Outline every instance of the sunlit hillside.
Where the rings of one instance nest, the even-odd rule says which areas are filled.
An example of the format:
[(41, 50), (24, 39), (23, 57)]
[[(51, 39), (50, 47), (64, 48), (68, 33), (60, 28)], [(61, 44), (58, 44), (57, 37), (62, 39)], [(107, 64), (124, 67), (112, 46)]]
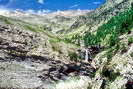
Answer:
[[(60, 10), (53, 12), (48, 11), (47, 13), (40, 12), (36, 12), (32, 10), (28, 11), (16, 10), (7, 10), (1, 9), (0, 12), (0, 89), (133, 89), (133, 0), (107, 0), (97, 8), (92, 10), (85, 10), (75, 9), (63, 11)], [(76, 5), (69, 7), (69, 9), (78, 7), (77, 3)], [(38, 1), (39, 4), (42, 5), (44, 4), (43, 0)], [(93, 2), (93, 4), (98, 4), (101, 2)]]

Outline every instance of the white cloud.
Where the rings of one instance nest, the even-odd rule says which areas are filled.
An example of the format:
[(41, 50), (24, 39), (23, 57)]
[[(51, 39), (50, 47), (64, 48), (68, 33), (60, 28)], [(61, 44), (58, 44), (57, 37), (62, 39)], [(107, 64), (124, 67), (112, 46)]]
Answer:
[(26, 12), (33, 14), (35, 13), (35, 11), (31, 9), (28, 9)]
[(37, 3), (44, 4), (44, 0), (36, 0), (39, 2)]
[(28, 9), (30, 10), (24, 11), (31, 14), (45, 14), (50, 12), (52, 11), (47, 9), (45, 10), (46, 9), (36, 11), (32, 9)]
[(93, 4), (98, 5), (96, 4), (101, 4), (101, 2), (95, 1), (97, 2), (93, 2)]
[(76, 4), (72, 6), (70, 6), (70, 8), (74, 8), (79, 6), (80, 5)]
[(37, 14), (45, 14), (50, 12), (52, 11), (47, 9), (45, 10), (39, 10), (38, 9)]
[(5, 9), (0, 9), (0, 15), (3, 15), (7, 12), (9, 11)]

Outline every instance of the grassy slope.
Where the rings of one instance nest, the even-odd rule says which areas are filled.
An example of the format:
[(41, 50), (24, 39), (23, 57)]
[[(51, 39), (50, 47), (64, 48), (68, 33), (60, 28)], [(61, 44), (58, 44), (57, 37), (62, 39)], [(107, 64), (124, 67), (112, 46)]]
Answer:
[(50, 54), (56, 56), (58, 56), (59, 53), (60, 60), (64, 59), (65, 57), (66, 56), (67, 56), (66, 60), (70, 61), (68, 60), (69, 58), (70, 57), (66, 55), (69, 55), (70, 50), (71, 51), (75, 53), (77, 48), (79, 47), (75, 45), (67, 42), (63, 40), (58, 36), (57, 36), (54, 34), (46, 30), (44, 30), (43, 26), (39, 25), (33, 24), (19, 20), (8, 18), (9, 17), (0, 16), (0, 24), (9, 25), (11, 25), (17, 27), (17, 29), (20, 29), (30, 31), (35, 33), (39, 35), (41, 36), (39, 37), (42, 37), (43, 40), (43, 38), (48, 40), (44, 40), (44, 42), (40, 42), (40, 45), (44, 45), (45, 41), (47, 42), (48, 46), (45, 47), (48, 48), (50, 50), (52, 50)]
[(46, 31), (42, 28), (43, 27), (35, 24), (33, 24), (26, 22), (25, 22), (21, 20), (14, 19), (3, 16), (0, 16), (0, 23), (5, 24), (12, 25), (22, 28), (20, 29), (29, 30), (33, 32), (41, 33), (48, 36), (50, 38), (57, 38), (55, 35), (50, 32)]

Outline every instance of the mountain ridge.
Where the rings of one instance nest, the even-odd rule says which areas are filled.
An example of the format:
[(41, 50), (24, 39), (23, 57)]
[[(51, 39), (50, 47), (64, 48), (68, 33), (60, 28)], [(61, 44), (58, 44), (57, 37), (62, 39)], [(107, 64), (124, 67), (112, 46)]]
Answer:
[[(133, 82), (133, 75), (132, 77), (133, 70), (132, 66), (133, 62), (132, 57), (133, 59), (133, 1), (129, 0), (106, 0), (106, 2), (94, 11), (86, 11), (82, 14), (80, 10), (78, 15), (75, 10), (74, 12), (69, 11), (54, 13), (53, 18), (52, 16), (44, 18), (44, 16), (34, 15), (35, 14), (30, 15), (28, 14), (23, 16), (24, 12), (17, 12), (21, 15), (17, 17), (15, 15), (7, 17), (0, 15), (0, 75), (0, 88), (17, 88), (21, 89), (30, 88), (36, 89), (40, 88), (49, 89), (103, 89), (127, 89), (131, 86), (130, 82)], [(89, 52), (89, 58), (88, 62), (83, 61), (86, 59), (87, 49)], [(76, 16), (71, 14), (75, 12)], [(59, 14), (62, 13), (62, 15)], [(70, 16), (67, 15), (70, 14)]]

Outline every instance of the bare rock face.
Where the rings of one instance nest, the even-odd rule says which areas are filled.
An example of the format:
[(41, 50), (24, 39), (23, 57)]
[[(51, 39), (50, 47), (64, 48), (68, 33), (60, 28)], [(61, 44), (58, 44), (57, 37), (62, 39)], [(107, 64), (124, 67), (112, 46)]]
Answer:
[(48, 39), (40, 35), (38, 35), (32, 32), (19, 29), (17, 27), (6, 25), (0, 25), (0, 87), (3, 88), (16, 88), (21, 89), (30, 88), (34, 89), (36, 88), (53, 89), (54, 83), (58, 81), (65, 80), (70, 77), (79, 76), (90, 76), (91, 72), (92, 72), (96, 71), (88, 64), (82, 63), (82, 62), (78, 64), (74, 63), (71, 63), (73, 64), (62, 62), (64, 61), (57, 60), (51, 57), (49, 57), (53, 55), (49, 55), (51, 51), (53, 51), (50, 43), (46, 43), (48, 42)]
[[(100, 88), (107, 89), (132, 89), (133, 87), (132, 88), (133, 78), (133, 68), (132, 66), (133, 62), (133, 58), (132, 54), (133, 52), (132, 47), (133, 49), (133, 43), (129, 44), (127, 44), (127, 46), (126, 51), (122, 51), (122, 49), (116, 53), (114, 54), (112, 58), (108, 58), (104, 56), (106, 53), (106, 51), (104, 51), (98, 54), (95, 58), (95, 62), (93, 66), (98, 67), (99, 67), (99, 68), (96, 73), (94, 79), (93, 77), (91, 84), (90, 82), (90, 87), (93, 89), (102, 89)], [(123, 39), (124, 42), (128, 42), (126, 41), (129, 39), (127, 38), (132, 36), (132, 32), (131, 34), (126, 35)], [(96, 85), (98, 86), (95, 86)]]
[(1, 74), (0, 79), (1, 77), (0, 82), (0, 86), (4, 88), (35, 88), (41, 86), (43, 83), (40, 78), (39, 78), (35, 75), (37, 75), (37, 71), (33, 68), (35, 67), (31, 67), (29, 66), (25, 63), (11, 62), (13, 63), (7, 62), (1, 62), (0, 65), (0, 72)]
[[(85, 33), (91, 30), (92, 32), (96, 30), (98, 26), (109, 20), (113, 16), (115, 16), (127, 9), (131, 7), (132, 0), (108, 0), (105, 4), (96, 10), (88, 13), (86, 10), (83, 16), (69, 16), (72, 18), (67, 18), (67, 15), (63, 16), (54, 15), (53, 18), (44, 19), (47, 22), (43, 23), (42, 15), (39, 17), (34, 15), (32, 18), (37, 17), (31, 21), (31, 18), (26, 19), (26, 22), (31, 23), (38, 20), (37, 24), (44, 26), (42, 33), (40, 32), (36, 33), (25, 29), (20, 28), (15, 24), (17, 26), (11, 25), (6, 25), (0, 24), (0, 88), (14, 88), (23, 89), (27, 88), (34, 89), (87, 89), (87, 87), (82, 87), (88, 85), (88, 88), (95, 89), (121, 89), (129, 87), (133, 81), (133, 67), (132, 69), (133, 61), (132, 55), (133, 51), (133, 47), (132, 43), (129, 44), (127, 49), (116, 53), (110, 58), (106, 57), (107, 50), (101, 52), (97, 52), (96, 57), (92, 60), (92, 64), (82, 62), (70, 63), (69, 58), (69, 52), (77, 52), (77, 48), (73, 45), (67, 44), (61, 41), (56, 43), (54, 37), (50, 35), (51, 39), (48, 35), (50, 34), (44, 32), (47, 30), (58, 34), (67, 33), (68, 36), (74, 34), (76, 36), (73, 42), (80, 43), (80, 39), (76, 39)], [(82, 80), (78, 81), (72, 81), (72, 83), (57, 83), (57, 82), (66, 80), (70, 78), (77, 76), (89, 76), (89, 79)], [(128, 35), (121, 39), (126, 39), (130, 35)], [(26, 17), (22, 16), (21, 20)], [(79, 36), (74, 33), (79, 33)], [(72, 34), (68, 34), (71, 32), (73, 32)], [(94, 52), (92, 50), (92, 55)], [(74, 57), (72, 56), (74, 59), (75, 55), (74, 53)], [(130, 36), (132, 36), (131, 32)]]

